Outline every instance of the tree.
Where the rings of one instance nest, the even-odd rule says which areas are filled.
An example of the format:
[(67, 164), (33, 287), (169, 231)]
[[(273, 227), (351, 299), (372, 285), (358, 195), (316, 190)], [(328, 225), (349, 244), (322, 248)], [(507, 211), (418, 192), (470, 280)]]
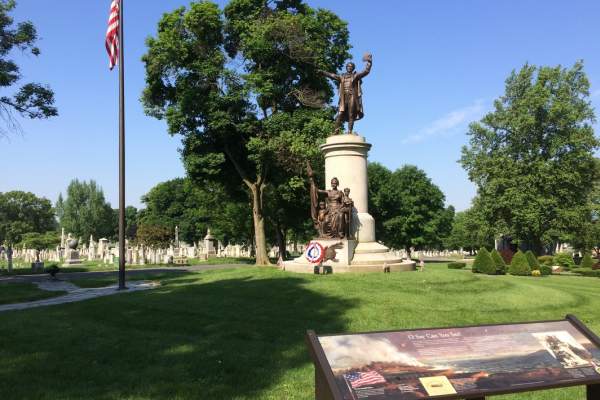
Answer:
[(417, 248), (436, 247), (442, 242), (442, 238), (448, 234), (449, 216), (453, 209), (444, 209), (444, 196), (440, 189), (426, 176), (425, 172), (414, 166), (405, 166), (393, 172), (378, 163), (370, 163), (368, 167), (369, 191), (369, 209), (376, 222), (376, 234), (377, 238), (393, 248), (404, 248), (410, 253), (412, 247)]
[(477, 199), (474, 199), (472, 207), (464, 211), (458, 212), (454, 215), (450, 232), (444, 239), (444, 246), (449, 249), (468, 251), (471, 255), (477, 248), (486, 247), (493, 247), (494, 242), (492, 231), (485, 221), (478, 207)]
[[(126, 239), (130, 240), (134, 240), (136, 236), (138, 227), (138, 211), (136, 207), (132, 206), (127, 206), (125, 209), (125, 214), (126, 228), (125, 235)], [(115, 213), (118, 217), (118, 208)], [(118, 231), (115, 232), (115, 236), (118, 235)], [(117, 227), (118, 229), (118, 222)]]
[(180, 239), (189, 243), (193, 243), (204, 238), (209, 227), (213, 235), (224, 242), (249, 243), (251, 236), (251, 218), (247, 200), (243, 201), (231, 199), (220, 185), (213, 183), (201, 186), (188, 179), (178, 178), (158, 184), (142, 197), (142, 201), (147, 207), (139, 212), (138, 224), (167, 227), (173, 236), (175, 228), (178, 225)]
[(56, 223), (51, 203), (48, 199), (40, 198), (29, 192), (13, 191), (12, 192), (0, 193), (0, 244), (4, 244), (7, 246), (8, 266), (9, 272), (12, 271), (12, 247), (23, 240), (23, 235), (29, 233), (44, 233), (56, 228)]
[(21, 238), (20, 245), (28, 249), (34, 249), (39, 251), (54, 248), (60, 244), (60, 237), (58, 231), (50, 231), (45, 233), (33, 232), (23, 234)]
[(180, 8), (164, 16), (159, 23), (157, 37), (147, 39), (148, 53), (142, 58), (146, 65), (146, 86), (142, 98), (147, 114), (167, 121), (170, 134), (184, 135), (183, 161), (190, 178), (222, 183), (229, 194), (244, 187), (251, 202), (257, 264), (268, 264), (265, 226), (269, 189), (303, 177), (305, 161), (320, 158), (319, 143), (333, 131), (332, 110), (319, 108), (331, 102), (333, 91), (328, 81), (317, 70), (338, 70), (349, 57), (348, 33), (346, 23), (329, 11), (312, 9), (300, 0), (232, 0), (222, 11), (211, 1), (193, 2), (188, 9)]
[(60, 195), (57, 205), (61, 217), (59, 221), (61, 226), (68, 232), (86, 241), (92, 234), (95, 238), (109, 237), (113, 237), (116, 230), (116, 221), (114, 212), (110, 204), (105, 199), (103, 191), (94, 180), (86, 181), (81, 181), (74, 179), (70, 183), (67, 189), (67, 195), (64, 201)]
[(173, 233), (168, 227), (153, 225), (147, 225), (141, 224), (137, 230), (136, 243), (152, 249), (161, 249), (169, 247), (173, 240)]
[(470, 143), (462, 149), (461, 163), (477, 187), (483, 213), (489, 226), (495, 226), (497, 234), (509, 234), (517, 244), (523, 244), (541, 255), (544, 246), (568, 237), (569, 233), (577, 232), (589, 217), (587, 206), (596, 174), (593, 155), (599, 144), (592, 127), (595, 117), (589, 99), (589, 83), (580, 61), (571, 68), (553, 67), (537, 67), (526, 64), (519, 72), (513, 71), (506, 82), (505, 94), (494, 102), (494, 111), (489, 113), (479, 122), (472, 123), (469, 129)]
[[(14, 9), (16, 5), (16, 0), (0, 0), (0, 87), (5, 88), (13, 87), (21, 78), (20, 68), (14, 60), (10, 59), (9, 55), (14, 48), (23, 52), (27, 51), (37, 57), (40, 53), (39, 48), (35, 46), (38, 37), (36, 29), (30, 20), (15, 24), (13, 18), (9, 15)], [(19, 125), (14, 116), (14, 112), (25, 118), (35, 119), (48, 118), (59, 114), (54, 106), (54, 93), (49, 87), (38, 83), (25, 83), (12, 95), (0, 96), (0, 114), (5, 123), (5, 127), (0, 128), (0, 135), (5, 135), (11, 131), (19, 130)]]

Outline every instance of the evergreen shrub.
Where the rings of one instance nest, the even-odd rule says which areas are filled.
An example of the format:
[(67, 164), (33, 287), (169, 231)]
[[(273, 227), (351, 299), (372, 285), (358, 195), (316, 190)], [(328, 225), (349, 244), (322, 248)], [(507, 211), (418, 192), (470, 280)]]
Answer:
[(466, 263), (462, 262), (450, 262), (452, 263), (448, 263), (448, 268), (451, 269), (463, 269), (466, 267)]
[(491, 252), (492, 261), (493, 259), (496, 268), (496, 272), (498, 275), (502, 275), (506, 274), (507, 266), (499, 252), (495, 249)]
[(531, 269), (529, 263), (525, 254), (519, 250), (514, 256), (508, 270), (511, 275), (523, 276), (527, 276), (531, 275)]
[(580, 264), (580, 267), (583, 268), (591, 269), (593, 267), (594, 263), (593, 261), (590, 253), (585, 253)]
[(529, 265), (532, 271), (534, 270), (538, 270), (540, 269), (540, 265), (537, 258), (531, 250), (528, 250), (525, 254), (527, 258)]
[(551, 275), (552, 273), (552, 267), (547, 265), (541, 265), (540, 267), (540, 271), (543, 276)]
[(477, 254), (472, 267), (473, 272), (486, 274), (491, 275), (496, 275), (496, 269), (495, 264), (490, 254), (485, 247), (482, 247)]

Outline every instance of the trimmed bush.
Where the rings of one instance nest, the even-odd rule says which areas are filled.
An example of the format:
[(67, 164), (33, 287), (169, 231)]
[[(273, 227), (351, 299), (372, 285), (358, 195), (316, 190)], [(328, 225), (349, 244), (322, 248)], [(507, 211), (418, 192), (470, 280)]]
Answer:
[(540, 267), (540, 271), (543, 276), (551, 275), (552, 273), (552, 267), (547, 265), (541, 265)]
[(450, 262), (452, 263), (448, 263), (448, 269), (463, 269), (466, 267), (466, 263), (462, 262)]
[(543, 256), (541, 256), (537, 258), (539, 263), (542, 265), (550, 266), (550, 268), (553, 264), (553, 256), (547, 255)]
[(593, 261), (590, 253), (585, 253), (581, 261), (580, 266), (582, 268), (586, 268), (590, 269), (593, 267), (594, 263)]
[(555, 255), (553, 260), (554, 264), (563, 267), (564, 270), (569, 270), (576, 267), (572, 256), (568, 253), (559, 253)]
[(531, 273), (532, 276), (537, 277), (541, 277), (542, 275), (540, 271), (541, 270), (533, 270)]
[(527, 258), (529, 265), (532, 271), (534, 270), (538, 270), (540, 269), (540, 265), (537, 258), (531, 250), (528, 250), (525, 254)]
[(507, 266), (499, 252), (495, 249), (491, 252), (491, 256), (493, 261), (496, 268), (496, 272), (498, 275), (502, 275), (506, 274), (506, 272)]
[(531, 269), (528, 262), (527, 257), (524, 253), (519, 250), (514, 256), (508, 270), (511, 275), (522, 276), (527, 276), (531, 275)]
[(472, 267), (473, 272), (481, 273), (491, 275), (496, 275), (496, 268), (494, 262), (486, 248), (482, 247), (477, 254)]
[(600, 277), (600, 270), (594, 270), (586, 268), (574, 268), (571, 272), (581, 275), (591, 277)]

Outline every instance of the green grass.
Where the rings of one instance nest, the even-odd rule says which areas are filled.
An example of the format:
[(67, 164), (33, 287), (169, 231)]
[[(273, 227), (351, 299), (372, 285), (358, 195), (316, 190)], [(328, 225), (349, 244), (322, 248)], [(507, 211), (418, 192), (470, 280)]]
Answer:
[(0, 305), (32, 301), (45, 299), (60, 296), (66, 294), (66, 292), (60, 291), (52, 292), (40, 290), (36, 285), (28, 283), (0, 283)]
[[(320, 333), (331, 333), (495, 323), (563, 318), (568, 313), (575, 314), (596, 332), (600, 332), (600, 279), (571, 276), (553, 276), (545, 278), (482, 275), (460, 270), (448, 270), (444, 264), (427, 265), (425, 272), (356, 275), (346, 274), (321, 276), (286, 273), (273, 268), (248, 268), (208, 271), (163, 280), (163, 286), (152, 291), (126, 294), (53, 307), (0, 314), (0, 336), (10, 341), (0, 348), (0, 398), (53, 400), (58, 399), (235, 399), (314, 399), (314, 373), (304, 341), (305, 330), (313, 329)], [(585, 399), (582, 387), (494, 398), (503, 399), (570, 400)]]

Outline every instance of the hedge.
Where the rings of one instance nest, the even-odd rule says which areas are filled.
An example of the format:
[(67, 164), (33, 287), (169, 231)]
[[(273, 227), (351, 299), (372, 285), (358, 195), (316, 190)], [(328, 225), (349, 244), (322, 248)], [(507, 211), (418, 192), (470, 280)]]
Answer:
[(451, 269), (463, 269), (466, 267), (466, 263), (462, 262), (452, 262), (448, 264), (448, 268)]
[(600, 277), (600, 270), (594, 270), (586, 268), (575, 268), (571, 270), (573, 271), (571, 272), (581, 275), (591, 277)]

